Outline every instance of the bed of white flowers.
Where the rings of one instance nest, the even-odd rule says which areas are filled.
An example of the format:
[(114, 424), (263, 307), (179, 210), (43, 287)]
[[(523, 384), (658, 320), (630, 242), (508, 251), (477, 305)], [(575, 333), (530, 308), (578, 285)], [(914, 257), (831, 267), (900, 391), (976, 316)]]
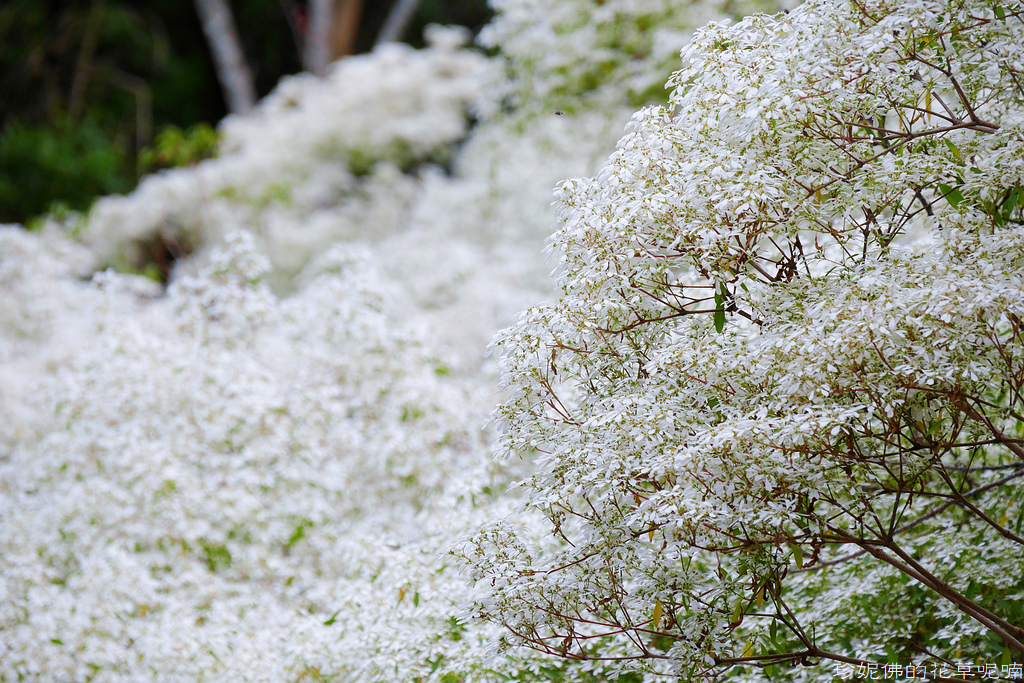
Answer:
[(498, 412), (504, 452), (536, 461), (523, 508), (545, 514), (558, 547), (544, 547), (505, 520), (490, 525), (464, 548), (477, 576), (492, 587), (475, 613), (509, 629), (504, 641), (576, 660), (619, 658), (645, 671), (683, 676), (810, 679), (893, 677), (1019, 676), (1024, 650), (1024, 327), (1024, 195), (1024, 5), (973, 0), (813, 0), (788, 13), (704, 27), (683, 52), (669, 105), (641, 110), (596, 178), (566, 180), (559, 189), (560, 222), (551, 244), (561, 290), (557, 302), (529, 309), (497, 339), (508, 398)]
[[(224, 121), (218, 158), (149, 177), (129, 196), (104, 198), (87, 214), (30, 234), (13, 225), (0, 231), (0, 681), (651, 681), (702, 673), (832, 680), (834, 663), (1020, 663), (1024, 597), (1021, 392), (1024, 237), (1018, 200), (1024, 164), (1024, 10), (1017, 3), (817, 0), (785, 14), (698, 26), (774, 6), (705, 0), (683, 6), (667, 0), (502, 0), (481, 41), (499, 54), (486, 59), (456, 31), (436, 29), (424, 51), (393, 45), (338, 63), (326, 78), (287, 79), (250, 117)], [(551, 188), (563, 178), (595, 173), (637, 106), (656, 98), (690, 38), (667, 105), (636, 113), (617, 149), (593, 179), (565, 181), (550, 215)], [(157, 250), (178, 257), (167, 288), (131, 273)], [(485, 343), (518, 312), (548, 297), (500, 335), (495, 357), (484, 359)], [(551, 264), (540, 253), (557, 217)]]

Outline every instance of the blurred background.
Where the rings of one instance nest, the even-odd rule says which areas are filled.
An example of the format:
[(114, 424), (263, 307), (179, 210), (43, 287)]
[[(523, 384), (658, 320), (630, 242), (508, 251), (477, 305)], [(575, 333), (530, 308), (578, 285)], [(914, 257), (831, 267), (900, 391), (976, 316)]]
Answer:
[(491, 17), (485, 0), (6, 0), (0, 8), (0, 223), (22, 223), (31, 229), (42, 214), (86, 210), (98, 195), (131, 191), (142, 175), (159, 169), (190, 164), (216, 153), (216, 123), (229, 112), (243, 112), (272, 89), (283, 76), (303, 71), (320, 72), (335, 58), (370, 51), (376, 43), (395, 39), (422, 46), (424, 26), (433, 23), (465, 26), (475, 34)]

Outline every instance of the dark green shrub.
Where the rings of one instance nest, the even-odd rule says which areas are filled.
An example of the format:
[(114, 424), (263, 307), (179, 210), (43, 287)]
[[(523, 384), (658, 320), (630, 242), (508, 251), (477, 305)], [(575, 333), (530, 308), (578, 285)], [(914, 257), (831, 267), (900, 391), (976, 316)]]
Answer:
[(57, 206), (77, 210), (86, 210), (97, 195), (128, 191), (135, 181), (125, 172), (125, 153), (107, 139), (97, 127), (88, 123), (75, 127), (30, 126), (16, 123), (6, 128), (0, 136), (0, 222), (24, 222)]

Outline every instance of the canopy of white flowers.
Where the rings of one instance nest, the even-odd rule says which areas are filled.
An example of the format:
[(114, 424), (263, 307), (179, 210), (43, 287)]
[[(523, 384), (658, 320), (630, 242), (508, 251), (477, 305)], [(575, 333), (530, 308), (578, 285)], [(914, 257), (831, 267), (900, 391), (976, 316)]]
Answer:
[[(393, 45), (337, 63), (327, 77), (285, 80), (249, 117), (225, 120), (218, 158), (148, 177), (130, 196), (102, 198), (89, 213), (28, 234), (16, 226), (0, 227), (0, 681), (645, 681), (703, 673), (833, 680), (833, 662), (1021, 661), (1024, 423), (1021, 415), (1024, 230), (1018, 198), (1024, 166), (1024, 10), (1016, 3), (818, 0), (774, 17), (767, 2), (640, 0), (501, 0), (480, 42), (498, 53), (486, 58), (457, 31), (436, 28), (425, 50)], [(167, 287), (136, 274), (157, 251), (177, 258)], [(499, 335), (494, 357), (483, 357), (488, 340), (520, 311), (545, 299)], [(550, 263), (541, 252), (555, 222)]]
[(525, 508), (547, 516), (553, 541), (543, 544), (506, 521), (490, 525), (465, 548), (478, 577), (493, 587), (476, 613), (509, 629), (505, 642), (577, 659), (619, 658), (640, 670), (687, 677), (731, 672), (754, 680), (784, 672), (788, 678), (829, 680), (839, 666), (913, 666), (1010, 666), (1024, 655), (1024, 486), (1024, 327), (1024, 196), (1024, 6), (962, 1), (819, 0), (776, 16), (754, 15), (735, 25), (709, 24), (684, 49), (669, 105), (641, 110), (596, 178), (566, 180), (559, 189), (560, 222), (551, 244), (561, 290), (557, 302), (529, 309), (497, 339), (508, 398), (497, 413), (506, 454), (534, 458), (539, 470), (525, 483)]

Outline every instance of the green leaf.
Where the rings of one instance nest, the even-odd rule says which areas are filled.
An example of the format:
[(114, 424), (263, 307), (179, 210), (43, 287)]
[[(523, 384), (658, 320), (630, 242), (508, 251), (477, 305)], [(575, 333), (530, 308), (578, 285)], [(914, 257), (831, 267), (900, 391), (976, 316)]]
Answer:
[(939, 182), (938, 186), (943, 195), (943, 199), (945, 199), (949, 205), (955, 208), (963, 201), (963, 196), (959, 189), (940, 183)]
[[(943, 139), (943, 141), (950, 150), (959, 161), (962, 161), (962, 155), (959, 149), (951, 140), (947, 139)], [(943, 187), (940, 183), (940, 188)]]
[(334, 613), (330, 618), (322, 623), (326, 626), (330, 626), (337, 622), (337, 617), (342, 610), (340, 609)]
[(714, 299), (715, 303), (714, 324), (717, 333), (722, 333), (726, 319), (724, 305), (728, 292), (723, 282), (720, 292), (716, 291)]
[(741, 596), (737, 601), (733, 609), (732, 616), (732, 623), (737, 623), (741, 621), (741, 618), (744, 612), (744, 600)]
[(793, 553), (798, 569), (803, 569), (803, 555), (802, 550), (799, 544), (793, 543), (791, 546)]
[(302, 519), (296, 526), (292, 534), (286, 543), (286, 547), (290, 549), (296, 545), (301, 540), (306, 537), (306, 529), (313, 527), (314, 525), (312, 521), (307, 519)]
[(1005, 225), (1010, 219), (1014, 210), (1018, 204), (1019, 198), (1019, 188), (1014, 186), (1007, 194), (1001, 205), (995, 212), (994, 221), (997, 226), (1001, 227)]
[(200, 544), (204, 554), (204, 559), (208, 567), (211, 572), (216, 572), (230, 567), (232, 563), (233, 559), (229, 549), (226, 545), (211, 543), (204, 539), (200, 539)]

